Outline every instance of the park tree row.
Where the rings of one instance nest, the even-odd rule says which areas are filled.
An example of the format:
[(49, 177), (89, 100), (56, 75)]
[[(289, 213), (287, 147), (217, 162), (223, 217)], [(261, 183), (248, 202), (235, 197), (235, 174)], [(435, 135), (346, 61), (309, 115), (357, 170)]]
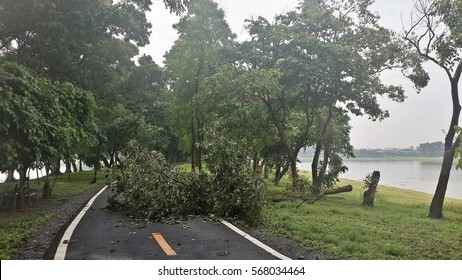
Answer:
[[(208, 131), (217, 131), (252, 149), (247, 158), (252, 159), (256, 171), (259, 163), (276, 169), (276, 182), (290, 170), (294, 192), (307, 187), (315, 194), (333, 186), (339, 174), (346, 170), (341, 156), (353, 156), (349, 135), (349, 115), (364, 116), (374, 121), (389, 117), (389, 112), (379, 106), (378, 99), (383, 97), (402, 103), (406, 97), (401, 86), (384, 84), (380, 78), (383, 71), (398, 70), (413, 83), (417, 92), (427, 85), (430, 79), (422, 63), (433, 63), (440, 67), (449, 78), (451, 89), (449, 93), (453, 106), (450, 124), (445, 137), (444, 158), (434, 198), (430, 207), (429, 217), (439, 219), (443, 217), (442, 210), (449, 177), (455, 156), (462, 154), (459, 120), (461, 108), (458, 87), (462, 71), (462, 33), (459, 14), (462, 8), (460, 1), (446, 0), (416, 0), (409, 25), (401, 35), (379, 25), (379, 16), (371, 11), (372, 0), (360, 1), (350, 0), (330, 1), (308, 0), (300, 1), (297, 9), (270, 19), (258, 17), (247, 20), (245, 25), (251, 39), (237, 43), (224, 18), (224, 13), (213, 1), (192, 1), (187, 13), (175, 27), (180, 37), (165, 57), (169, 88), (174, 97), (173, 108), (182, 149), (191, 155), (192, 172), (202, 168), (202, 154)], [(298, 177), (297, 156), (305, 147), (312, 147), (315, 151), (311, 167), (312, 182), (307, 182)]]
[[(151, 25), (145, 17), (150, 8), (151, 0), (96, 1), (6, 0), (0, 4), (0, 90), (2, 97), (0, 133), (0, 167), (2, 171), (24, 170), (35, 164), (42, 164), (51, 170), (61, 160), (71, 162), (76, 156), (97, 169), (103, 164), (107, 167), (114, 165), (129, 141), (135, 139), (148, 150), (160, 150), (171, 160), (190, 159), (192, 171), (202, 170), (213, 141), (225, 138), (246, 153), (256, 172), (267, 167), (276, 170), (275, 184), (286, 173), (291, 174), (293, 191), (308, 189), (315, 194), (333, 186), (339, 174), (347, 170), (342, 161), (342, 156), (354, 156), (349, 136), (351, 115), (364, 116), (376, 121), (389, 117), (388, 111), (380, 107), (378, 99), (383, 97), (402, 103), (406, 97), (401, 86), (384, 84), (380, 78), (384, 71), (398, 69), (413, 82), (417, 91), (426, 86), (429, 78), (422, 65), (426, 60), (439, 65), (448, 75), (452, 85), (453, 115), (445, 142), (445, 158), (430, 217), (442, 218), (442, 205), (452, 163), (461, 143), (456, 136), (460, 107), (457, 85), (462, 71), (461, 58), (460, 1), (444, 0), (418, 0), (412, 24), (404, 35), (399, 35), (379, 25), (379, 15), (370, 11), (373, 0), (303, 0), (295, 10), (271, 18), (255, 17), (244, 23), (250, 39), (239, 43), (226, 22), (224, 11), (212, 0), (164, 0), (167, 8), (183, 16), (174, 27), (180, 36), (165, 56), (165, 67), (161, 68), (148, 56), (139, 56), (139, 48), (148, 44)], [(306, 147), (312, 147), (315, 151), (311, 167), (312, 183), (298, 177), (297, 154)]]
[[(161, 68), (148, 55), (139, 56), (139, 48), (148, 44), (151, 25), (146, 18), (146, 14), (150, 9), (151, 1), (141, 0), (108, 1), (4, 0), (0, 5), (0, 170), (9, 174), (19, 171), (19, 197), (25, 184), (28, 169), (42, 167), (46, 169), (43, 196), (48, 198), (52, 192), (47, 176), (54, 170), (59, 173), (60, 162), (64, 161), (69, 165), (78, 158), (98, 170), (101, 164), (111, 167), (117, 160), (118, 154), (130, 139), (135, 139), (152, 149), (160, 150), (175, 157), (174, 145), (168, 123), (170, 103), (169, 97), (165, 94)], [(186, 0), (165, 0), (165, 5), (173, 12), (184, 13)]]
[[(388, 69), (400, 68), (406, 76), (412, 80), (418, 89), (426, 85), (428, 78), (415, 54), (407, 51), (403, 42), (397, 35), (379, 25), (377, 15), (368, 10), (373, 1), (302, 1), (296, 10), (269, 19), (258, 17), (246, 21), (246, 27), (251, 39), (238, 43), (224, 18), (224, 12), (212, 1), (192, 1), (187, 13), (175, 27), (180, 37), (165, 57), (166, 71), (173, 99), (173, 107), (175, 122), (183, 150), (191, 155), (192, 172), (202, 167), (203, 144), (207, 142), (207, 131), (218, 131), (252, 149), (248, 156), (256, 166), (263, 165), (276, 169), (276, 183), (287, 171), (291, 175), (294, 192), (308, 187), (314, 192), (333, 187), (339, 174), (347, 170), (342, 161), (342, 156), (354, 156), (349, 137), (349, 114), (364, 115), (374, 120), (381, 120), (389, 116), (388, 112), (378, 105), (378, 97), (383, 96), (401, 103), (405, 98), (403, 89), (399, 86), (382, 84), (380, 74)], [(313, 147), (315, 151), (311, 169), (314, 180), (308, 184), (299, 178), (297, 170), (297, 157), (300, 151), (307, 147)]]

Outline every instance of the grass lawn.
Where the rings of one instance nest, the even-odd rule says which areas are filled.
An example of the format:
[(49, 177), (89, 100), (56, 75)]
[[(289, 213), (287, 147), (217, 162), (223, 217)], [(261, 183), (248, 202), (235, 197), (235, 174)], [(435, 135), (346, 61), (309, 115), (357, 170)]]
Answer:
[[(379, 185), (374, 208), (366, 208), (362, 206), (362, 194), (365, 190), (362, 182), (342, 180), (337, 186), (353, 185), (353, 192), (344, 193), (327, 196), (313, 204), (304, 204), (297, 209), (300, 200), (288, 201), (277, 203), (270, 203), (267, 209), (268, 222), (260, 229), (266, 232), (283, 234), (310, 246), (315, 250), (319, 250), (334, 259), (384, 260), (389, 259), (462, 259), (462, 200), (445, 199), (444, 216), (444, 220), (432, 220), (427, 218), (431, 195)], [(288, 196), (285, 190), (291, 183), (285, 178), (280, 187), (268, 185), (270, 197)], [(310, 176), (307, 172), (303, 176)]]
[[(43, 180), (30, 180), (30, 187), (39, 191), (39, 201), (38, 206), (34, 201), (30, 207), (26, 201), (24, 210), (18, 211), (12, 211), (8, 209), (0, 209), (0, 259), (9, 259), (15, 252), (18, 247), (33, 234), (36, 232), (39, 227), (47, 222), (55, 216), (59, 214), (48, 209), (48, 205), (54, 200), (66, 198), (69, 198), (84, 191), (105, 183), (103, 172), (99, 172), (97, 184), (89, 184), (93, 178), (93, 171), (86, 171), (88, 172), (73, 173), (69, 176), (65, 174), (59, 176), (52, 193), (52, 200), (45, 200), (41, 200), (41, 191), (43, 184)], [(1, 183), (0, 186), (0, 194), (13, 188), (14, 184)], [(53, 182), (53, 177), (50, 181)]]

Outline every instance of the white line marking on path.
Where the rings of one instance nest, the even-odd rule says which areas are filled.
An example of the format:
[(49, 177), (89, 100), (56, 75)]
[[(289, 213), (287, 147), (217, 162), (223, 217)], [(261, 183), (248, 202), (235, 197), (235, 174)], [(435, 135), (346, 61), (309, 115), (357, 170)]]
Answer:
[(55, 255), (54, 260), (64, 260), (66, 255), (68, 244), (70, 242), (73, 232), (80, 221), (84, 215), (90, 208), (91, 206), (99, 195), (105, 190), (106, 190), (107, 186), (106, 186), (100, 190), (97, 194), (93, 196), (87, 204), (76, 217), (69, 226), (65, 232), (59, 244)]
[(278, 252), (255, 238), (244, 232), (235, 226), (223, 220), (221, 220), (221, 224), (222, 223), (229, 228), (238, 234), (242, 236), (257, 246), (261, 248), (272, 255), (282, 260), (291, 260), (290, 258)]

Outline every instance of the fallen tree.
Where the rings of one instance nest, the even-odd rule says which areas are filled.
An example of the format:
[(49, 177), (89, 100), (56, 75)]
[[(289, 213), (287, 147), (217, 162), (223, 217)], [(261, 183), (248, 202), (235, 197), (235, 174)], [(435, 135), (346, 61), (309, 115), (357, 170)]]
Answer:
[(339, 193), (350, 192), (354, 189), (353, 188), (350, 184), (346, 186), (330, 189), (326, 189), (322, 190), (315, 196), (308, 197), (301, 202), (297, 207), (298, 208), (304, 203), (308, 203), (312, 204), (319, 200), (326, 195), (338, 194)]

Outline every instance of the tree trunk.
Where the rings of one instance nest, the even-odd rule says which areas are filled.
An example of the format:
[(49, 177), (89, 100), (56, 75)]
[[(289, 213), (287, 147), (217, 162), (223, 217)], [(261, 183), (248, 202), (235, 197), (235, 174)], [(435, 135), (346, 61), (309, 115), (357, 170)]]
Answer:
[(322, 143), (323, 142), (319, 141), (318, 142), (316, 145), (315, 152), (312, 161), (311, 167), (313, 186), (315, 191), (318, 192), (321, 190), (321, 181), (319, 180), (318, 171), (319, 160), (322, 147)]
[(76, 163), (74, 159), (73, 159), (71, 163), (72, 165), (73, 172), (78, 172), (77, 164)]
[(273, 180), (274, 185), (277, 186), (279, 185), (280, 177), (281, 169), (282, 169), (280, 165), (278, 164), (276, 167), (275, 174), (275, 178)]
[(18, 210), (22, 210), (24, 207), (24, 200), (23, 193), (22, 191), (26, 183), (27, 177), (27, 168), (24, 167), (28, 165), (23, 165), (25, 166), (21, 166), (18, 171), (20, 177), (19, 180), (18, 194), (16, 198), (16, 209)]
[(454, 158), (454, 151), (448, 150), (450, 151), (445, 151), (445, 153), (438, 181), (435, 193), (430, 206), (429, 217), (433, 219), (443, 219), (443, 209), (444, 201), (452, 167), (453, 162)]
[(42, 191), (42, 199), (50, 199), (51, 197), (51, 188), (48, 180), (47, 180), (44, 185)]
[(5, 178), (5, 183), (11, 183), (16, 181), (16, 179), (14, 177), (14, 170), (8, 170), (7, 173), (6, 180)]
[(82, 160), (80, 158), (79, 161), (79, 170), (78, 168), (79, 172), (80, 172), (84, 171), (83, 170)]
[(94, 175), (93, 180), (89, 183), (93, 184), (97, 182), (97, 172), (98, 170), (95, 166), (94, 171)]
[(364, 192), (363, 201), (363, 205), (369, 207), (374, 207), (374, 203), (376, 190), (380, 179), (380, 172), (378, 171), (374, 171), (372, 175), (371, 180), (368, 186), (367, 185), (368, 189)]
[(197, 148), (196, 146), (195, 155), (195, 168), (197, 168), (199, 172), (202, 170), (202, 159), (201, 152), (200, 148)]
[(36, 170), (37, 185), (38, 183), (39, 185), (39, 180), (40, 182), (39, 177), (40, 179), (39, 173), (39, 169), (37, 166), (35, 170)]
[(114, 161), (115, 163), (121, 165), (119, 164), (123, 164), (122, 163), (119, 156), (119, 152), (116, 152), (114, 155)]
[(110, 163), (106, 157), (102, 157), (104, 158), (102, 159), (105, 167), (109, 169), (111, 168), (111, 167)]
[(111, 151), (113, 152), (110, 154), (109, 164), (109, 168), (111, 168), (115, 163), (114, 154), (115, 156), (115, 151)]
[(269, 177), (269, 169), (267, 165), (266, 164), (263, 166), (264, 174), (264, 179), (268, 179)]
[(253, 158), (252, 167), (254, 173), (257, 173), (258, 171), (258, 153), (255, 153)]
[(15, 205), (15, 209), (18, 210), (23, 210), (25, 205), (24, 201), (24, 197), (22, 192), (20, 191), (17, 195), (15, 199), (16, 199), (15, 203), (12, 205)]
[(71, 167), (71, 162), (70, 158), (67, 158), (65, 161), (65, 167), (66, 165), (65, 173), (70, 173), (72, 172)]
[(297, 158), (296, 156), (294, 157), (291, 156), (289, 159), (290, 163), (291, 174), (292, 180), (292, 185), (293, 191), (298, 192), (300, 191), (299, 187), (297, 167)]
[(60, 175), (61, 173), (60, 168), (60, 164), (61, 164), (60, 160), (57, 160), (57, 161), (53, 167), (51, 172), (53, 176), (54, 175)]
[(288, 164), (286, 164), (283, 168), (279, 165), (277, 166), (275, 178), (274, 178), (273, 182), (275, 186), (279, 186), (279, 183), (281, 179), (282, 179), (289, 169)]
[(191, 135), (191, 172), (195, 172), (196, 162), (196, 141), (194, 125), (194, 114), (192, 110), (191, 117), (190, 129)]
[(49, 169), (48, 165), (45, 165), (45, 169), (46, 173), (44, 187), (43, 185), (42, 192), (42, 199), (49, 199), (51, 196), (51, 189), (49, 183)]
[(444, 201), (454, 158), (455, 150), (460, 144), (459, 140), (454, 141), (456, 134), (455, 128), (458, 124), (461, 111), (461, 107), (458, 92), (458, 84), (461, 72), (462, 72), (462, 64), (460, 64), (457, 70), (455, 77), (451, 79), (451, 92), (453, 107), (453, 111), (449, 129), (445, 139), (445, 150), (441, 169), (436, 189), (430, 206), (429, 217), (433, 219), (443, 219), (443, 209)]
[(202, 144), (204, 140), (204, 136), (202, 132), (203, 128), (203, 125), (200, 119), (198, 117), (197, 120), (197, 142), (198, 142), (196, 146), (197, 154), (197, 158), (196, 156), (197, 162), (196, 166), (197, 166), (200, 173), (202, 170)]
[[(325, 175), (326, 170), (329, 158), (329, 154), (327, 150), (327, 144), (325, 140), (326, 138), (327, 130), (332, 120), (333, 116), (333, 106), (334, 105), (330, 106), (328, 111), (328, 115), (321, 131), (320, 135), (318, 135), (318, 140), (316, 144), (315, 152), (312, 163), (311, 167), (312, 173), (312, 178), (314, 190), (318, 192), (322, 189), (323, 179)], [(324, 148), (324, 164), (318, 171), (319, 165), (321, 152)]]
[(330, 195), (335, 194), (346, 192), (351, 192), (353, 189), (354, 188), (350, 185), (346, 185), (348, 186), (340, 187), (332, 189), (321, 190), (320, 192), (317, 196), (313, 197), (309, 197), (307, 198), (298, 205), (297, 208), (298, 208), (304, 203), (314, 203), (319, 200), (326, 195)]
[(347, 186), (330, 189), (322, 190), (320, 194), (318, 194), (323, 196), (326, 195), (336, 194), (346, 192), (351, 192), (353, 188), (352, 187), (351, 185), (347, 185)]

